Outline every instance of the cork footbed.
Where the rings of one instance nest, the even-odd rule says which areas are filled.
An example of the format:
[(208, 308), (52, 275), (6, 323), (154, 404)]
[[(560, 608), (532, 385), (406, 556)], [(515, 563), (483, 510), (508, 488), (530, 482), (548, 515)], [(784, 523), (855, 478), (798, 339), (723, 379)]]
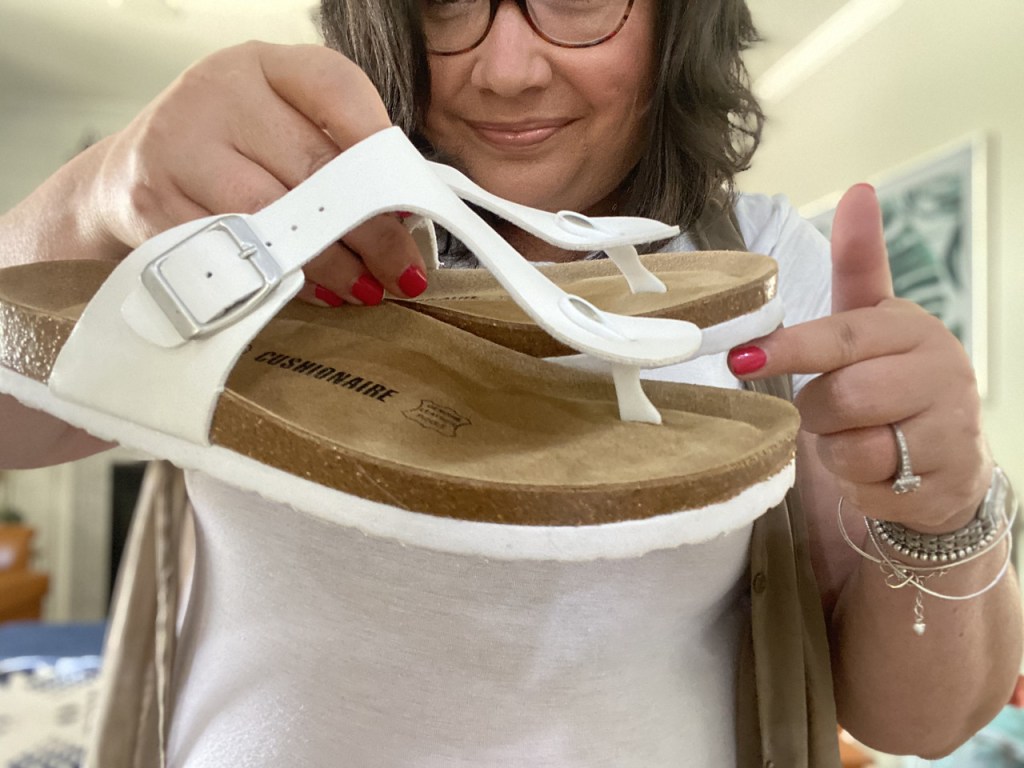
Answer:
[[(608, 259), (539, 266), (540, 270), (568, 293), (580, 296), (603, 310), (624, 315), (659, 317), (689, 321), (704, 329), (758, 310), (775, 296), (777, 284), (777, 262), (768, 256), (733, 251), (642, 254), (642, 262), (666, 284), (667, 292), (633, 294), (615, 264)], [(536, 356), (556, 356), (576, 353), (546, 333), (520, 308), (487, 270), (446, 269), (431, 272), (427, 291), (415, 300), (399, 303), (512, 349)]]
[[(320, 484), (375, 501), (433, 515), (470, 520), (531, 525), (577, 525), (645, 518), (723, 501), (786, 468), (793, 459), (798, 416), (788, 402), (748, 392), (653, 382), (644, 386), (665, 420), (662, 426), (620, 422), (612, 383), (602, 377), (519, 354), (394, 304), (324, 310), (296, 302), (288, 306), (253, 341), (236, 366), (216, 407), (211, 442)], [(105, 262), (71, 261), (36, 264), (0, 270), (0, 365), (43, 383), (84, 305), (113, 267)]]

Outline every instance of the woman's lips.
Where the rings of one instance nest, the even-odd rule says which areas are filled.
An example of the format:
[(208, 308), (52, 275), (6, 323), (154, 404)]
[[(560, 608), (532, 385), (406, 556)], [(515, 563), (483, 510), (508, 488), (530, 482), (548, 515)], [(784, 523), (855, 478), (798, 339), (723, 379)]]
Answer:
[(470, 123), (471, 128), (484, 140), (493, 145), (506, 148), (523, 148), (532, 147), (542, 143), (550, 138), (565, 126), (569, 121), (521, 124), (483, 123)]

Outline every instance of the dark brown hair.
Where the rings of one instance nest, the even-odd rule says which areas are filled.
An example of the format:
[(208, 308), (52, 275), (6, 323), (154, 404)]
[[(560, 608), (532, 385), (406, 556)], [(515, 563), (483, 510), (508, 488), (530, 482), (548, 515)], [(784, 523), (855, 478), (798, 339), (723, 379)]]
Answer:
[[(650, 115), (648, 149), (626, 182), (625, 213), (652, 217), (689, 227), (701, 213), (709, 198), (723, 190), (732, 194), (735, 175), (748, 167), (760, 140), (764, 116), (750, 88), (749, 76), (740, 54), (759, 39), (745, 0), (658, 0), (656, 72)], [(321, 0), (321, 24), (326, 43), (350, 57), (365, 70), (379, 90), (395, 125), (401, 126), (421, 147), (426, 145), (419, 131), (429, 96), (429, 70), (417, 20), (418, 4), (413, 0)]]

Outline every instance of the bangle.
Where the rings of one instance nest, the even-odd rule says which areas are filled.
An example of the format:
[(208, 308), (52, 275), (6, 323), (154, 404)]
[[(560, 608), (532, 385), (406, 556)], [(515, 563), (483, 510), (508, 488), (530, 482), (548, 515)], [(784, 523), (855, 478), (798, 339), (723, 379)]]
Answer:
[[(927, 594), (939, 599), (951, 601), (961, 601), (976, 598), (991, 590), (1002, 580), (1011, 563), (1013, 542), (1010, 534), (1018, 509), (1011, 486), (1001, 469), (996, 468), (993, 474), (993, 482), (980, 507), (975, 520), (992, 520), (991, 529), (966, 551), (966, 547), (955, 548), (945, 561), (938, 559), (939, 553), (907, 547), (910, 551), (902, 554), (909, 554), (916, 559), (938, 564), (916, 565), (894, 560), (883, 548), (877, 526), (878, 521), (864, 516), (868, 537), (879, 556), (873, 556), (856, 545), (849, 537), (842, 518), (843, 497), (839, 500), (837, 515), (840, 532), (848, 545), (864, 558), (879, 565), (888, 586), (894, 590), (910, 586), (916, 589), (913, 630), (918, 636), (923, 635), (926, 629), (922, 595)], [(938, 592), (926, 586), (924, 582), (934, 576), (941, 576), (954, 568), (964, 565), (986, 554), (1005, 538), (1009, 540), (1004, 562), (995, 577), (981, 589), (966, 595), (951, 595)], [(941, 540), (961, 533), (957, 531), (952, 534), (937, 535), (919, 534)], [(895, 551), (902, 552), (897, 546)]]

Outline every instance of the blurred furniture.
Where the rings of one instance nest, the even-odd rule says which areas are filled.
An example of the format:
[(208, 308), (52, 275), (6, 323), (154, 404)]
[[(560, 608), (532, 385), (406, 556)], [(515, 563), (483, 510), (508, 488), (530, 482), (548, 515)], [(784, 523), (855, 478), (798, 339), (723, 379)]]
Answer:
[(48, 591), (49, 579), (47, 574), (30, 569), (31, 541), (34, 532), (31, 528), (21, 525), (0, 525), (0, 622), (19, 620), (39, 619), (42, 611), (42, 601)]

